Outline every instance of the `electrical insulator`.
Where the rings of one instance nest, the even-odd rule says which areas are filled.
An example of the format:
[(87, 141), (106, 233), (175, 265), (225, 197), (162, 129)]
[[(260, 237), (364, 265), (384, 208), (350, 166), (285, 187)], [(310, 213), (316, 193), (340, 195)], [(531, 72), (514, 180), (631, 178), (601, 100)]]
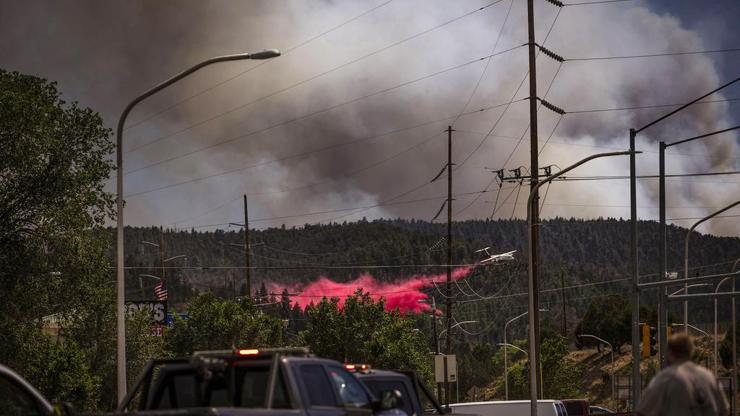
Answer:
[(563, 115), (566, 113), (565, 110), (562, 109), (546, 101), (547, 100), (540, 99), (541, 102), (543, 106), (554, 112), (558, 114)]
[(564, 62), (565, 60), (563, 57), (557, 54), (543, 46), (537, 45), (541, 52), (542, 52), (547, 56), (559, 62)]
[(560, 1), (556, 0), (545, 0), (545, 1), (554, 5), (558, 7), (563, 7), (564, 5), (565, 4)]

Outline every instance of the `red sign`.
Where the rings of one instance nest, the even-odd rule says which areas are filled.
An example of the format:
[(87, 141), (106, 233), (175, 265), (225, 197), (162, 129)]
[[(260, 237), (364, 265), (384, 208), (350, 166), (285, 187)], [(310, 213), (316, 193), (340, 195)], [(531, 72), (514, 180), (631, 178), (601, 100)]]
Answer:
[(150, 335), (156, 337), (162, 337), (164, 333), (164, 325), (156, 324), (154, 324), (151, 329), (151, 331)]

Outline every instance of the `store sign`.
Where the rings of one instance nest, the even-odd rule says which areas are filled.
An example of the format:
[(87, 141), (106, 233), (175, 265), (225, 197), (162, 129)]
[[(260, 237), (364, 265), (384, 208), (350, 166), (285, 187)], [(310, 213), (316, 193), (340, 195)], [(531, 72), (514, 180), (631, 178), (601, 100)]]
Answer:
[(126, 315), (130, 317), (136, 313), (143, 310), (148, 311), (151, 313), (153, 323), (164, 324), (166, 319), (167, 303), (162, 301), (133, 301), (131, 302), (126, 302), (125, 306), (126, 310)]

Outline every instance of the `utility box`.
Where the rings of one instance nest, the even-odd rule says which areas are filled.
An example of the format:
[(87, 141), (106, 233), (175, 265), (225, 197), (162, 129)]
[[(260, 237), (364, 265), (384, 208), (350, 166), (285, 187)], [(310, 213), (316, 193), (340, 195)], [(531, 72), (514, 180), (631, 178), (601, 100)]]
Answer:
[[(435, 380), (437, 383), (452, 382), (457, 382), (457, 376), (456, 355), (446, 355), (440, 354), (435, 356), (435, 363), (434, 367), (435, 373)], [(447, 367), (447, 376), (445, 381), (445, 360)]]

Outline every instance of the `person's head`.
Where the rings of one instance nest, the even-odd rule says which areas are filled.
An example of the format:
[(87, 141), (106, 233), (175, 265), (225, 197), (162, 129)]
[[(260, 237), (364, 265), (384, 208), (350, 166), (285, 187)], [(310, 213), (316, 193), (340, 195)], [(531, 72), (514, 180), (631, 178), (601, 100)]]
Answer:
[(673, 335), (672, 335), (668, 341), (667, 348), (668, 352), (667, 359), (669, 364), (675, 364), (684, 362), (690, 360), (693, 352), (693, 342), (687, 333), (678, 333)]

